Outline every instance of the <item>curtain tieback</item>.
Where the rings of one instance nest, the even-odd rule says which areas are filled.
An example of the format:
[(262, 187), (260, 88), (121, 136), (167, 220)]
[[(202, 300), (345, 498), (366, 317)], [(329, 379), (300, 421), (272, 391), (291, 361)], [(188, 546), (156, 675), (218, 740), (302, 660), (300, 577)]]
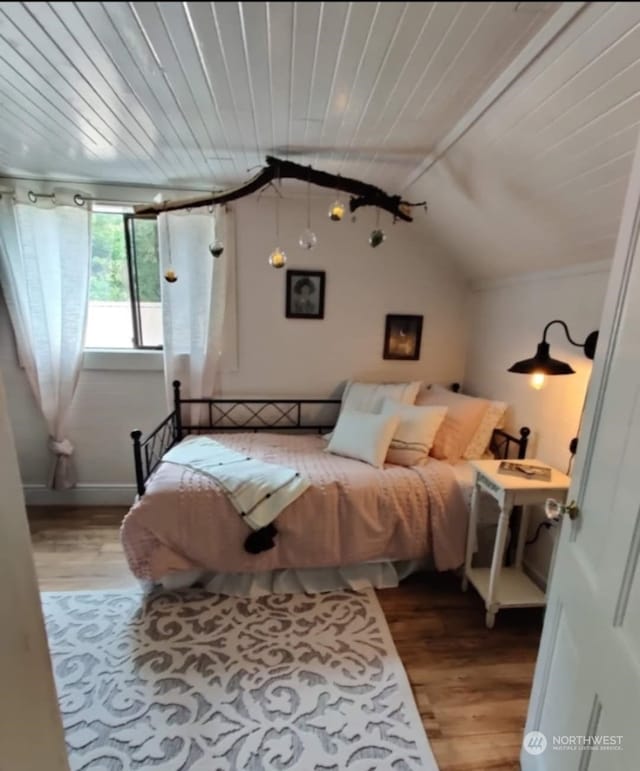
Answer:
[(59, 456), (63, 456), (68, 457), (72, 455), (74, 451), (74, 448), (72, 444), (68, 439), (64, 439), (60, 441), (50, 438), (49, 441), (49, 449), (55, 454)]

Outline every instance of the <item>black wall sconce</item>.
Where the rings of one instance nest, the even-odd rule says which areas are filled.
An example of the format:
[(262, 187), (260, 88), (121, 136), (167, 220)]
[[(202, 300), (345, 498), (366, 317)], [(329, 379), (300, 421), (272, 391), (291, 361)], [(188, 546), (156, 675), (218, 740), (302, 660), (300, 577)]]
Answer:
[[(550, 357), (549, 346), (546, 340), (547, 332), (552, 325), (559, 324), (563, 327), (568, 340), (572, 345), (582, 348), (585, 355), (590, 361), (594, 358), (598, 340), (598, 331), (592, 331), (582, 343), (577, 342), (571, 338), (567, 325), (564, 321), (557, 319), (548, 323), (544, 328), (542, 341), (538, 344), (536, 352), (532, 358), (519, 361), (513, 364), (507, 371), (522, 374), (531, 374), (531, 386), (539, 391), (544, 385), (546, 376), (564, 375), (575, 374), (575, 370), (566, 362)], [(576, 455), (578, 439), (575, 437), (570, 441), (569, 450), (571, 454)]]
[(522, 360), (515, 363), (508, 369), (509, 372), (532, 375), (531, 383), (532, 387), (539, 389), (543, 387), (546, 376), (575, 374), (575, 370), (566, 362), (551, 357), (549, 344), (546, 339), (549, 328), (556, 323), (562, 326), (568, 340), (572, 345), (582, 348), (586, 357), (592, 360), (595, 354), (598, 338), (598, 331), (592, 331), (582, 343), (574, 341), (571, 337), (567, 325), (564, 321), (557, 319), (548, 323), (544, 328), (542, 341), (538, 345), (535, 355), (531, 358)]

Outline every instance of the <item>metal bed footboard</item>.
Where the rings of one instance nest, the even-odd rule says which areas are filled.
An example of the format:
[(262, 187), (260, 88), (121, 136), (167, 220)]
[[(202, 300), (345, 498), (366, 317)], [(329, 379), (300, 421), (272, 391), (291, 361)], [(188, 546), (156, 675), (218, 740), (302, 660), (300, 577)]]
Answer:
[[(151, 474), (159, 464), (163, 454), (189, 434), (232, 431), (263, 431), (320, 433), (334, 429), (341, 399), (218, 399), (214, 398), (182, 399), (180, 391), (180, 382), (176, 380), (173, 384), (174, 410), (157, 428), (144, 438), (138, 429), (130, 433), (133, 443), (137, 493), (141, 496), (145, 493), (145, 484)], [(199, 422), (195, 425), (190, 422), (191, 406), (200, 406)]]

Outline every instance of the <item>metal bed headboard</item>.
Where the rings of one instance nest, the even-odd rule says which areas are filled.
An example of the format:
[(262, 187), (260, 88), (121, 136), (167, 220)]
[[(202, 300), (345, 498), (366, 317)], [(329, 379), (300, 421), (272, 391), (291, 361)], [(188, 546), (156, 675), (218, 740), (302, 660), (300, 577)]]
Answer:
[[(145, 491), (145, 483), (161, 461), (164, 454), (189, 434), (230, 431), (266, 431), (320, 433), (333, 430), (338, 415), (341, 399), (223, 399), (212, 398), (182, 399), (180, 389), (180, 381), (174, 380), (173, 384), (174, 410), (152, 431), (143, 438), (142, 430), (133, 430), (130, 435), (133, 441), (134, 462), (137, 492), (141, 497)], [(500, 429), (494, 431), (490, 447), (496, 457), (505, 458), (515, 456), (520, 459), (525, 457), (530, 430), (523, 426), (518, 438)], [(199, 405), (207, 422), (194, 425), (184, 419), (189, 405)], [(459, 391), (460, 385), (454, 382), (452, 390)]]

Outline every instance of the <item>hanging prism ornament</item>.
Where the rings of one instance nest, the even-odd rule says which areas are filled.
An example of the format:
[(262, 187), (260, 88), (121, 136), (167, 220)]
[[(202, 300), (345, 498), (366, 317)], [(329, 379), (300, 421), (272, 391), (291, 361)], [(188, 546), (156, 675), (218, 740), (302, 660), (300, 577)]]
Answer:
[[(276, 269), (281, 269), (285, 265), (287, 260), (286, 253), (277, 245), (276, 247), (269, 256), (268, 261), (270, 266)], [(276, 198), (275, 219), (275, 236), (276, 244), (279, 243), (279, 203), (280, 193), (276, 188), (278, 195)]]
[(308, 181), (307, 190), (307, 222), (305, 230), (302, 233), (299, 238), (299, 245), (304, 249), (309, 250), (316, 246), (317, 242), (317, 237), (311, 228), (311, 212), (310, 189), (310, 181)]

